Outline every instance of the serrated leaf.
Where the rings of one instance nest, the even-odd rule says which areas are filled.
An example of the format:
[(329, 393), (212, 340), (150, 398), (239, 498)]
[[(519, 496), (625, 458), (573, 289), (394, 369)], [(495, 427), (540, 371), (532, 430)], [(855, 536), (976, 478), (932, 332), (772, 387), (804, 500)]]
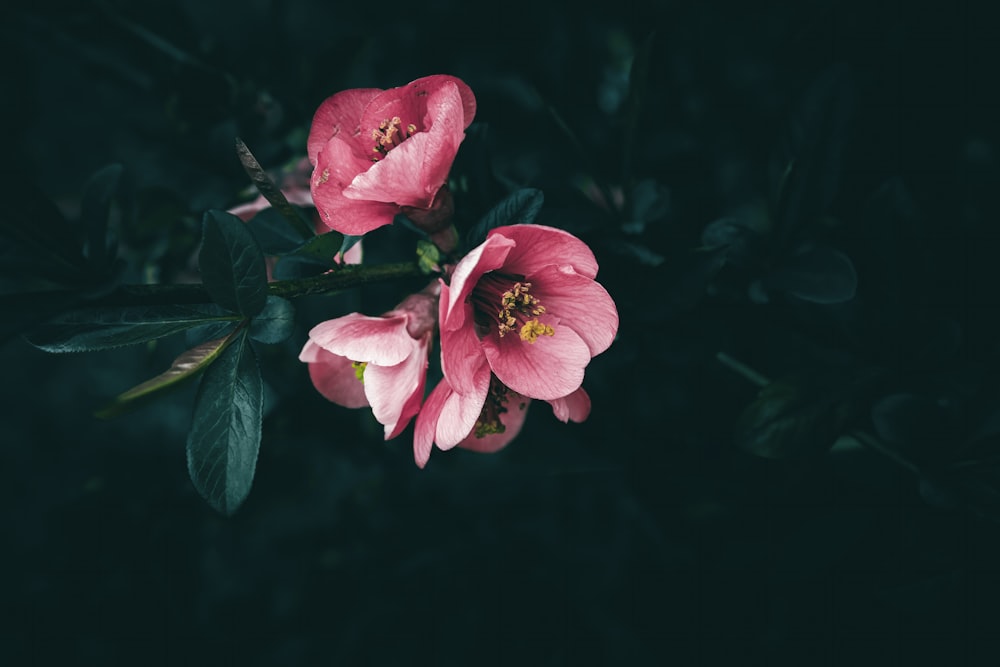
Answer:
[(299, 209), (289, 204), (286, 197), (265, 172), (244, 142), (237, 136), (236, 141), (237, 154), (246, 172), (258, 190), (272, 206), (285, 219), (285, 223), (298, 234), (300, 240), (310, 238), (313, 234), (312, 226)]
[(489, 231), (500, 226), (519, 224), (532, 224), (542, 208), (544, 197), (542, 190), (530, 188), (523, 188), (512, 193), (502, 200), (485, 214), (467, 234), (465, 245), (466, 251), (484, 242)]
[(113, 258), (115, 243), (109, 231), (109, 217), (113, 200), (118, 194), (123, 172), (122, 164), (110, 164), (92, 175), (84, 189), (81, 201), (80, 226), (84, 231), (86, 239), (86, 250), (88, 261), (95, 270), (102, 271), (106, 269)]
[(843, 253), (830, 247), (821, 245), (810, 245), (801, 248), (784, 258), (783, 263), (761, 281), (762, 285), (768, 292), (779, 291), (787, 293), (804, 300), (819, 304), (832, 304), (845, 302), (854, 298), (857, 287), (857, 273), (851, 260)]
[(187, 306), (181, 305), (83, 308), (64, 313), (33, 329), (25, 337), (32, 345), (49, 352), (78, 352), (102, 350), (141, 343), (177, 333), (198, 325), (236, 320), (238, 317), (213, 304)]
[(264, 255), (252, 234), (239, 218), (223, 211), (211, 210), (205, 213), (203, 224), (203, 241), (199, 259), (199, 264), (205, 289), (215, 303), (247, 317), (253, 317), (265, 307), (267, 294), (267, 273)]
[(294, 329), (294, 316), (295, 312), (293, 304), (288, 300), (275, 296), (269, 296), (264, 310), (251, 320), (249, 335), (253, 339), (266, 344), (273, 344), (282, 342), (290, 336)]
[(232, 342), (239, 332), (234, 332), (227, 336), (206, 342), (186, 351), (177, 357), (167, 371), (126, 391), (95, 413), (98, 418), (111, 418), (146, 403), (150, 399), (174, 388), (195, 377), (217, 359), (224, 349)]
[(253, 349), (244, 330), (240, 330), (234, 340), (208, 368), (202, 377), (195, 400), (192, 427), (187, 440), (187, 459), (190, 478), (201, 496), (216, 510), (226, 515), (232, 515), (246, 498), (252, 485), (261, 438), (263, 399), (263, 382)]

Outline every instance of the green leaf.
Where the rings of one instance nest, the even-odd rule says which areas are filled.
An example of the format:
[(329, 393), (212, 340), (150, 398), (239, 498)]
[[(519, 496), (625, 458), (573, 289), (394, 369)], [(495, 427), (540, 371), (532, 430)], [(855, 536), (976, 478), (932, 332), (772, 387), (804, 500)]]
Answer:
[(242, 329), (233, 341), (204, 373), (196, 395), (192, 427), (187, 440), (188, 471), (194, 486), (213, 508), (226, 515), (232, 515), (247, 497), (253, 480), (261, 437), (263, 398), (263, 383), (253, 349)]
[(804, 300), (819, 304), (830, 304), (846, 302), (854, 298), (858, 282), (856, 270), (849, 257), (837, 250), (825, 245), (809, 245), (800, 248), (786, 257), (778, 267), (760, 282), (767, 292), (778, 291), (787, 293)]
[(122, 179), (123, 168), (121, 164), (110, 164), (92, 175), (84, 189), (81, 201), (81, 211), (79, 223), (86, 236), (86, 252), (89, 263), (96, 271), (105, 271), (114, 257), (116, 241), (109, 232), (109, 219), (113, 199), (117, 196)]
[(64, 313), (35, 328), (26, 335), (27, 342), (48, 352), (77, 352), (101, 350), (142, 343), (183, 331), (195, 326), (216, 322), (232, 321), (239, 318), (213, 304), (187, 306), (181, 305), (83, 308)]
[(542, 208), (544, 197), (542, 190), (530, 188), (523, 188), (512, 193), (502, 200), (483, 216), (469, 232), (466, 238), (465, 251), (470, 250), (485, 241), (489, 231), (500, 226), (519, 224), (532, 224)]
[(282, 280), (313, 276), (339, 266), (334, 259), (344, 244), (344, 237), (336, 232), (329, 232), (314, 237), (291, 251), (282, 255), (274, 269), (273, 275), (275, 279)]
[(272, 207), (267, 207), (258, 212), (255, 216), (245, 223), (266, 255), (282, 255), (298, 248), (303, 242), (302, 236), (290, 226), (284, 216), (276, 209)]
[(253, 317), (265, 307), (267, 292), (267, 273), (264, 255), (252, 234), (239, 218), (223, 211), (211, 210), (204, 215), (202, 248), (199, 257), (199, 264), (205, 288), (215, 303), (247, 317)]
[(294, 328), (294, 306), (290, 301), (276, 296), (268, 296), (266, 305), (263, 311), (252, 319), (249, 331), (250, 338), (269, 345), (282, 342), (290, 337)]
[(265, 172), (244, 142), (237, 136), (236, 141), (236, 148), (238, 156), (246, 172), (258, 190), (272, 206), (276, 210), (281, 214), (287, 224), (299, 234), (300, 240), (310, 238), (314, 233), (312, 226), (299, 209), (289, 204), (286, 197)]
[(126, 391), (95, 413), (98, 418), (110, 418), (145, 404), (150, 399), (178, 386), (198, 375), (220, 356), (223, 351), (235, 339), (239, 332), (234, 332), (228, 336), (206, 342), (186, 351), (175, 359), (169, 369), (163, 373)]

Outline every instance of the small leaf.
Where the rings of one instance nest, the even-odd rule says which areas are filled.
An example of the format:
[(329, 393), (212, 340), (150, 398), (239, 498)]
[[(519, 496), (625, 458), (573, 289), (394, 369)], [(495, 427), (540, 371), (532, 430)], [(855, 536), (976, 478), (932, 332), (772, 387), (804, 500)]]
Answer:
[(254, 237), (239, 218), (223, 211), (211, 210), (204, 215), (202, 248), (199, 257), (199, 264), (205, 288), (213, 300), (220, 305), (247, 317), (253, 317), (265, 307), (267, 292), (267, 275), (265, 257)]
[(339, 266), (336, 262), (335, 258), (344, 244), (344, 237), (336, 232), (330, 232), (316, 236), (281, 256), (273, 272), (273, 277), (278, 280), (285, 280), (313, 276)]
[(484, 242), (489, 231), (500, 226), (519, 224), (529, 224), (533, 223), (541, 209), (544, 200), (543, 191), (531, 188), (523, 188), (514, 192), (501, 201), (483, 216), (469, 232), (466, 238), (466, 249), (473, 248)]
[(238, 333), (234, 332), (228, 336), (206, 342), (186, 351), (175, 359), (169, 369), (163, 373), (126, 391), (95, 413), (98, 418), (110, 418), (145, 404), (150, 399), (178, 386), (196, 376), (210, 365), (234, 339)]
[(252, 485), (261, 438), (263, 398), (263, 383), (253, 349), (244, 332), (235, 334), (235, 339), (209, 367), (203, 375), (196, 395), (192, 427), (187, 440), (187, 457), (189, 474), (198, 492), (216, 510), (226, 515), (232, 515), (246, 498)]
[(290, 337), (294, 329), (294, 306), (290, 301), (276, 296), (268, 296), (266, 305), (263, 311), (252, 319), (249, 332), (251, 338), (262, 343), (273, 344), (282, 342)]
[(292, 251), (303, 243), (303, 237), (288, 225), (286, 219), (274, 207), (267, 207), (258, 212), (255, 216), (245, 223), (257, 241), (265, 255), (281, 255)]
[(739, 447), (756, 455), (768, 458), (784, 458), (803, 457), (823, 453), (830, 449), (851, 420), (857, 417), (862, 400), (876, 376), (870, 372), (851, 373), (837, 370), (817, 371), (811, 374), (796, 375), (773, 381), (761, 389), (756, 400), (747, 407), (736, 422), (736, 439)]
[(313, 235), (313, 229), (311, 223), (302, 215), (301, 210), (289, 204), (286, 197), (265, 172), (244, 142), (237, 136), (236, 141), (236, 148), (238, 156), (246, 172), (258, 190), (272, 206), (276, 210), (284, 217), (286, 224), (297, 232), (301, 239), (307, 239)]
[(123, 168), (121, 164), (110, 164), (92, 175), (84, 190), (81, 201), (81, 210), (79, 222), (86, 235), (86, 253), (91, 266), (98, 271), (105, 271), (114, 256), (115, 242), (109, 230), (109, 218), (111, 211), (112, 200), (117, 196), (122, 179)]
[(177, 333), (198, 325), (237, 320), (236, 316), (213, 304), (186, 306), (181, 305), (83, 308), (64, 313), (35, 328), (25, 336), (29, 343), (48, 352), (77, 352), (101, 350), (141, 343)]
[(762, 286), (768, 291), (781, 291), (810, 302), (821, 304), (841, 303), (853, 299), (857, 289), (857, 276), (853, 263), (845, 254), (828, 246), (804, 246), (787, 257), (782, 264), (762, 280)]
[(825, 72), (809, 87), (791, 118), (770, 164), (771, 200), (780, 228), (787, 233), (828, 212), (839, 187), (841, 165), (849, 121), (853, 108), (853, 87), (848, 67), (838, 64)]
[(422, 272), (427, 275), (439, 273), (441, 272), (440, 262), (442, 257), (440, 250), (434, 243), (424, 239), (420, 239), (417, 243), (416, 251), (418, 264)]

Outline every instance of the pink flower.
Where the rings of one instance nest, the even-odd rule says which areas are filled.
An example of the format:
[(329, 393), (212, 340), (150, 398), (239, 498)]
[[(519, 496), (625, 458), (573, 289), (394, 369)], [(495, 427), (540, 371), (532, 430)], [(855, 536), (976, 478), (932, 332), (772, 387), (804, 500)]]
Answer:
[(453, 389), (465, 395), (473, 391), (475, 374), (485, 358), (493, 374), (508, 388), (526, 397), (549, 400), (567, 396), (580, 387), (590, 358), (608, 349), (617, 332), (619, 320), (614, 302), (605, 289), (594, 280), (599, 266), (587, 245), (566, 231), (539, 225), (514, 225), (492, 229), (485, 242), (471, 251), (454, 268), (450, 285), (442, 288), (440, 305), (441, 357), (443, 371)]
[(583, 421), (589, 415), (590, 400), (581, 386), (585, 369), (592, 357), (608, 349), (617, 332), (619, 320), (615, 304), (604, 288), (594, 280), (598, 267), (592, 252), (583, 242), (563, 230), (537, 225), (514, 225), (491, 230), (485, 242), (470, 252), (453, 269), (450, 285), (442, 285), (439, 312), (441, 339), (441, 362), (444, 379), (432, 392), (417, 420), (414, 443), (415, 459), (421, 467), (427, 462), (433, 442), (443, 450), (457, 446), (491, 452), (506, 445), (519, 431), (530, 399), (548, 400), (559, 420)]
[(419, 409), (424, 397), (428, 352), (436, 323), (438, 287), (436, 282), (420, 293), (411, 295), (394, 309), (377, 318), (354, 313), (318, 324), (309, 333), (309, 337), (298, 358), (309, 365), (309, 372), (315, 388), (330, 401), (349, 408), (371, 406), (375, 418), (383, 425), (386, 440), (399, 435)]
[[(434, 442), (442, 451), (457, 447), (485, 453), (496, 452), (503, 448), (518, 435), (524, 422), (531, 399), (515, 392), (502, 384), (489, 370), (489, 366), (485, 361), (475, 373), (473, 391), (468, 394), (457, 393), (445, 379), (440, 382), (431, 393), (417, 417), (414, 438), (414, 457), (418, 467), (423, 468), (429, 459)], [(591, 406), (590, 398), (581, 386), (568, 396), (548, 401), (556, 417), (564, 422), (584, 422), (589, 415)]]
[(333, 229), (349, 235), (361, 235), (392, 222), (396, 214), (403, 213), (431, 235), (449, 226), (452, 210), (452, 199), (445, 183), (454, 158), (476, 111), (476, 102), (471, 89), (457, 77), (435, 75), (418, 79), (404, 86), (390, 89), (350, 89), (336, 94), (324, 101), (314, 115), (307, 143), (308, 157), (315, 167), (311, 183), (312, 195), (323, 222)]

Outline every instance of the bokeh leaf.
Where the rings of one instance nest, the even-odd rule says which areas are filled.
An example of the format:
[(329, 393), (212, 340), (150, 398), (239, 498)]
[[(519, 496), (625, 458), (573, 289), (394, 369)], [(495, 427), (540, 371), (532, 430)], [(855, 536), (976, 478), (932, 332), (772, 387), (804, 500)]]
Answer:
[(541, 209), (544, 201), (543, 191), (532, 188), (522, 188), (512, 193), (502, 200), (486, 213), (469, 231), (466, 237), (464, 248), (468, 250), (477, 246), (485, 240), (489, 231), (500, 226), (519, 224), (529, 224), (533, 223)]

